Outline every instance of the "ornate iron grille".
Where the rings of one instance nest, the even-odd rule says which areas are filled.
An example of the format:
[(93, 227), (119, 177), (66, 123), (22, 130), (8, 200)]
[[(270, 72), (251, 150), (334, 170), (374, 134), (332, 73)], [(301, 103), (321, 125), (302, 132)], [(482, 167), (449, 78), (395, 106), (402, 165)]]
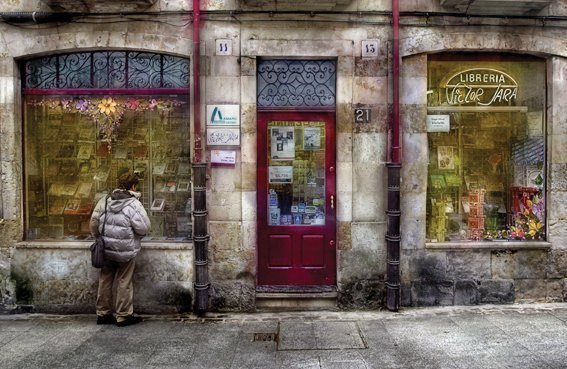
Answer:
[(259, 107), (335, 107), (336, 95), (336, 61), (324, 60), (263, 60), (258, 63), (257, 102)]
[(188, 59), (166, 55), (141, 52), (109, 51), (53, 55), (25, 61), (24, 88), (53, 89), (96, 88), (126, 89), (186, 88), (189, 86), (189, 75), (190, 67)]

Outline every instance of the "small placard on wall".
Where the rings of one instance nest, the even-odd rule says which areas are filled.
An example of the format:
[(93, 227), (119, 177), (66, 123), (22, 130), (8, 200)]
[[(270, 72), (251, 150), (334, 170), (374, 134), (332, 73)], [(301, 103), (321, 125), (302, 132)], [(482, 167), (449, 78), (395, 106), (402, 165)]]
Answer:
[(371, 120), (371, 109), (365, 108), (358, 108), (354, 109), (354, 119), (355, 123), (369, 123)]
[(206, 113), (207, 125), (214, 126), (240, 126), (240, 105), (234, 104), (230, 105), (224, 104), (219, 105), (206, 105)]
[(222, 150), (211, 150), (211, 164), (224, 165), (235, 165), (236, 163), (236, 151)]
[(216, 42), (216, 46), (215, 55), (231, 55), (232, 53), (232, 40), (230, 39), (217, 39)]
[(427, 121), (426, 119), (427, 128), (427, 132), (450, 132), (450, 115), (427, 115)]
[(362, 40), (361, 44), (362, 50), (362, 57), (367, 58), (374, 58), (378, 57), (378, 51), (379, 41), (377, 40)]
[(206, 133), (208, 146), (240, 146), (240, 127), (233, 127), (213, 128), (209, 126)]

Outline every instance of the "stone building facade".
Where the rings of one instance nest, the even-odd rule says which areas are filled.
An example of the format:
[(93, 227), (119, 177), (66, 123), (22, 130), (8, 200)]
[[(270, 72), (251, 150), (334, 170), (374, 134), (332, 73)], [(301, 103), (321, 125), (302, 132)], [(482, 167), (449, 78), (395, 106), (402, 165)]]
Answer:
[[(214, 130), (208, 107), (237, 106), (239, 142), (229, 146), (204, 144), (203, 161), (207, 163), (206, 199), (207, 199), (209, 310), (251, 311), (264, 307), (380, 308), (386, 303), (387, 233), (387, 163), (391, 161), (393, 82), (392, 0), (285, 1), (227, 0), (201, 0), (200, 69), (200, 106), (193, 106), (194, 72), (187, 76), (191, 98), (182, 106), (190, 122), (190, 136), (183, 142), (192, 154), (197, 137), (204, 142)], [(567, 157), (563, 148), (567, 140), (566, 82), (567, 50), (563, 42), (563, 27), (567, 25), (567, 1), (547, 1), (540, 9), (518, 1), (518, 9), (503, 9), (499, 1), (488, 2), (490, 13), (477, 14), (458, 1), (438, 0), (400, 1), (400, 130), (401, 130), (400, 257), (401, 306), (484, 304), (482, 303), (559, 302), (567, 298)], [(79, 237), (37, 236), (30, 232), (29, 142), (32, 131), (24, 122), (30, 115), (25, 105), (33, 94), (26, 90), (26, 62), (50, 55), (126, 50), (184, 58), (193, 64), (192, 2), (186, 0), (129, 1), (131, 8), (114, 9), (111, 1), (93, 1), (93, 8), (77, 10), (77, 1), (10, 0), (0, 13), (0, 309), (10, 312), (32, 307), (35, 311), (94, 311), (97, 269), (90, 268), (88, 246), (90, 242)], [(509, 114), (533, 128), (524, 137), (537, 145), (518, 149), (528, 157), (515, 167), (530, 165), (543, 178), (535, 183), (500, 167), (505, 160), (514, 161), (515, 154), (475, 153), (496, 171), (510, 174), (504, 179), (504, 188), (491, 193), (506, 193), (494, 222), (508, 222), (505, 227), (488, 227), (491, 209), (488, 200), (478, 210), (485, 229), (476, 235), (469, 200), (473, 191), (485, 191), (483, 185), (469, 187), (460, 121), (467, 112), (479, 131), (495, 127), (490, 114)], [(184, 241), (164, 237), (146, 241), (137, 263), (135, 304), (141, 312), (191, 311), (195, 297), (195, 245), (188, 236)], [(308, 157), (305, 132), (321, 132), (321, 126), (304, 126), (290, 130), (272, 122), (318, 121), (322, 110), (330, 117), (325, 126), (325, 160), (333, 160), (333, 168), (322, 168), (328, 186), (308, 203), (291, 201), (284, 211), (281, 191), (273, 205), (264, 195), (281, 183), (267, 173), (274, 159), (266, 132), (294, 132), (287, 136)], [(329, 89), (333, 104), (321, 106), (306, 104), (283, 107), (265, 105), (259, 90), (260, 68), (265, 62), (282, 59), (288, 65), (316, 60), (330, 63), (335, 70)], [(303, 237), (314, 229), (306, 225), (331, 225), (331, 240), (322, 235), (322, 249), (328, 263), (320, 283), (310, 275), (297, 281), (286, 274), (275, 282), (266, 275), (285, 269), (287, 243), (266, 224), (270, 209), (278, 206), (278, 225), (304, 230)], [(474, 99), (461, 101), (463, 108), (449, 106), (440, 97), (450, 86), (450, 77), (469, 70), (468, 85), (483, 89)], [(444, 185), (450, 171), (460, 177), (451, 193), (437, 194), (434, 169), (441, 166), (441, 147), (453, 147), (443, 177)], [(533, 234), (526, 228), (522, 239), (510, 229), (519, 226), (528, 200), (545, 204)], [(513, 89), (495, 109), (469, 108), (479, 102), (491, 105), (480, 97), (496, 93), (499, 83)], [(312, 261), (304, 270), (320, 270), (318, 256), (292, 246), (290, 251)], [(524, 198), (522, 204), (513, 204), (514, 198), (535, 187), (540, 198)], [(298, 214), (310, 222), (296, 227), (284, 215)], [(201, 133), (194, 133), (194, 110), (202, 112)], [(214, 165), (216, 150), (228, 155), (228, 165)], [(321, 210), (327, 218), (320, 224), (306, 212)], [(293, 173), (281, 168), (280, 177), (298, 183)], [(430, 116), (441, 116), (437, 132), (430, 124)], [(451, 71), (436, 86), (435, 72)], [(515, 143), (522, 140), (514, 129), (509, 139)], [(53, 12), (65, 15), (58, 18), (39, 18)], [(303, 90), (292, 96), (320, 96)], [(480, 148), (496, 151), (499, 142)], [(269, 245), (282, 248), (275, 257)], [(291, 110), (300, 113), (299, 118), (288, 117)], [(90, 15), (73, 14), (73, 11), (94, 12)], [(511, 199), (508, 190), (517, 187)]]

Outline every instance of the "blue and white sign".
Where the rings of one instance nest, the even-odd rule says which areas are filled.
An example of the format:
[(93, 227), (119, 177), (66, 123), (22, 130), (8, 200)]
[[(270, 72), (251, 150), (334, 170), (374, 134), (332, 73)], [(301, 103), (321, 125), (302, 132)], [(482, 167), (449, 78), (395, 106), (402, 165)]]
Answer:
[(206, 123), (210, 126), (240, 126), (240, 105), (207, 105), (207, 119)]

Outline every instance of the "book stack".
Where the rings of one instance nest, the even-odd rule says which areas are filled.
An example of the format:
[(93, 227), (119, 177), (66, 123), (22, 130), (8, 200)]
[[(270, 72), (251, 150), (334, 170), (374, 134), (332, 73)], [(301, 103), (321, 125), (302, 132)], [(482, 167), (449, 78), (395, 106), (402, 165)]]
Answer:
[(443, 242), (445, 241), (447, 227), (446, 206), (446, 202), (441, 200), (437, 200), (432, 203), (432, 215), (430, 219), (429, 235), (428, 236), (432, 241)]
[(485, 227), (484, 204), (485, 190), (473, 190), (469, 192), (468, 196), (470, 211), (469, 209), (468, 225), (469, 235), (469, 239), (478, 240), (482, 239)]

